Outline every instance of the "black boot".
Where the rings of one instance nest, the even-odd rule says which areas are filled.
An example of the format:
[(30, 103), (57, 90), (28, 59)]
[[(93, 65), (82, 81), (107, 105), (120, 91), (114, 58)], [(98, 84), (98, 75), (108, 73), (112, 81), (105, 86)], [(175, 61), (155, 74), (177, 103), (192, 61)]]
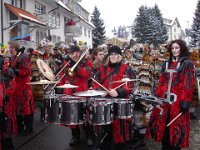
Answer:
[(132, 142), (131, 148), (133, 149), (137, 149), (145, 147), (146, 145), (144, 141), (145, 134), (138, 134), (138, 140), (136, 140), (133, 144)]
[(5, 138), (7, 139), (2, 139), (2, 150), (14, 150), (14, 146), (12, 140), (12, 138)]
[(95, 138), (93, 126), (89, 125), (86, 126), (84, 126), (84, 130), (87, 138), (87, 144), (88, 146), (92, 146), (94, 143), (94, 136)]
[(16, 116), (17, 122), (18, 135), (19, 133), (20, 135), (23, 134), (24, 130), (24, 117), (20, 115), (18, 115)]
[(33, 132), (33, 114), (30, 115), (28, 115), (24, 116), (24, 118), (25, 130), (23, 134), (25, 136)]
[(70, 146), (76, 145), (80, 143), (80, 128), (78, 127), (75, 128), (70, 130), (72, 130), (72, 137), (70, 141)]

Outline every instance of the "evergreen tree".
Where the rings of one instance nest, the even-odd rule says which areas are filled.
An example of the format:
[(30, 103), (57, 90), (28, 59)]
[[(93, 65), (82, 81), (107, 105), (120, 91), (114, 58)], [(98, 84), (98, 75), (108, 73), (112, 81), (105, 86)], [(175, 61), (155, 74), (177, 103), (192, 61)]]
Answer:
[(135, 20), (134, 21), (133, 27), (132, 29), (132, 33), (134, 36), (135, 38), (136, 36), (136, 42), (141, 43), (149, 43), (148, 39), (150, 38), (148, 38), (149, 32), (148, 34), (149, 26), (149, 22), (148, 11), (147, 7), (142, 5), (139, 9), (138, 15), (137, 15)]
[(154, 44), (154, 46), (159, 45), (157, 44), (162, 44), (165, 42), (166, 42), (168, 36), (167, 35), (167, 30), (163, 20), (162, 15), (157, 5), (154, 5), (156, 6), (152, 8), (148, 8), (145, 6), (141, 6), (139, 9), (138, 15), (137, 15), (133, 25), (132, 33), (136, 39), (136, 42), (143, 43)]
[(154, 27), (156, 33), (155, 40), (153, 43), (155, 46), (159, 44), (162, 44), (166, 42), (168, 38), (167, 31), (167, 29), (164, 23), (164, 21), (162, 17), (162, 15), (160, 11), (160, 10), (157, 5), (154, 6), (155, 20), (154, 25), (155, 29)]
[(100, 18), (100, 14), (101, 15), (99, 10), (98, 10), (96, 6), (95, 7), (91, 17), (91, 21), (95, 27), (96, 28), (92, 31), (93, 39), (93, 47), (97, 47), (99, 45), (103, 44), (106, 38), (105, 35), (105, 30), (104, 21)]
[(200, 47), (200, 1), (198, 1), (197, 6), (195, 11), (195, 15), (193, 19), (192, 30), (191, 28), (190, 37), (191, 37), (190, 44), (191, 47)]

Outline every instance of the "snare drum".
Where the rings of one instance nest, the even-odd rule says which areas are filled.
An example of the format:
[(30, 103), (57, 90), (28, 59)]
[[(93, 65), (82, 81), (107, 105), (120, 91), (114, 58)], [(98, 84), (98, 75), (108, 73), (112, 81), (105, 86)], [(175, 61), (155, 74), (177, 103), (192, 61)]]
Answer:
[(45, 98), (45, 122), (50, 123), (52, 123), (59, 124), (60, 122), (61, 106), (60, 107), (59, 97), (62, 95), (46, 95), (44, 96)]
[(121, 119), (125, 119), (130, 118), (133, 116), (133, 106), (134, 106), (131, 100), (129, 99), (116, 99), (114, 102), (114, 114), (115, 118)]
[(81, 97), (65, 96), (61, 97), (60, 98), (61, 106), (62, 110), (61, 115), (61, 122), (66, 125), (79, 125), (84, 123), (86, 111), (86, 99)]
[(89, 122), (94, 125), (107, 125), (112, 123), (113, 119), (113, 101), (105, 98), (90, 98), (89, 102), (88, 106), (89, 104)]

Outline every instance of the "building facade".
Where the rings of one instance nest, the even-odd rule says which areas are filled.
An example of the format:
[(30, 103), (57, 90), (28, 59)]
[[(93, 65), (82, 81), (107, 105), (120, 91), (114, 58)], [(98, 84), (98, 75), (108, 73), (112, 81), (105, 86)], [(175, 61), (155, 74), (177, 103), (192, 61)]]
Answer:
[(164, 23), (166, 26), (168, 33), (168, 41), (174, 40), (177, 39), (183, 39), (184, 41), (185, 37), (184, 31), (183, 31), (177, 18), (173, 19), (175, 20), (164, 18)]
[[(0, 19), (4, 21), (3, 22), (1, 28), (3, 32), (1, 36), (1, 42), (7, 44), (11, 40), (16, 40), (22, 45), (26, 47), (31, 47), (35, 48), (39, 44), (42, 39), (46, 38), (50, 40), (54, 44), (61, 41), (64, 41), (69, 43), (75, 41), (80, 40), (85, 42), (89, 45), (92, 45), (92, 34), (90, 33), (90, 36), (83, 36), (86, 34), (80, 34), (83, 33), (85, 28), (89, 32), (92, 32), (93, 26), (89, 21), (89, 18), (82, 21), (82, 17), (73, 10), (68, 7), (69, 4), (75, 4), (81, 6), (77, 3), (81, 1), (75, 0), (71, 0), (70, 2), (67, 0), (36, 0), (32, 1), (28, 0), (2, 0), (1, 3), (3, 5), (3, 9), (1, 9), (1, 13), (3, 13), (3, 18)], [(75, 24), (69, 26), (65, 24), (70, 20), (74, 20)], [(89, 17), (89, 13), (87, 13), (88, 17)], [(80, 7), (84, 10), (86, 9)], [(69, 33), (69, 28), (71, 29)]]

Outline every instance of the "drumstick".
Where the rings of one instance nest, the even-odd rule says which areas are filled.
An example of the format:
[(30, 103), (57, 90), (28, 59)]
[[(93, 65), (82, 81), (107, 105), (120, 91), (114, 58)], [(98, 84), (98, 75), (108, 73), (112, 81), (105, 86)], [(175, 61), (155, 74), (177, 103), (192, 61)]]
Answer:
[(168, 124), (167, 123), (167, 127), (171, 125), (174, 121), (182, 115), (182, 112), (180, 113)]
[(90, 78), (101, 87), (108, 92), (109, 92), (109, 90), (97, 81), (93, 78)]
[(114, 90), (118, 89), (119, 88), (125, 84), (127, 83), (125, 82), (120, 85), (114, 88)]

